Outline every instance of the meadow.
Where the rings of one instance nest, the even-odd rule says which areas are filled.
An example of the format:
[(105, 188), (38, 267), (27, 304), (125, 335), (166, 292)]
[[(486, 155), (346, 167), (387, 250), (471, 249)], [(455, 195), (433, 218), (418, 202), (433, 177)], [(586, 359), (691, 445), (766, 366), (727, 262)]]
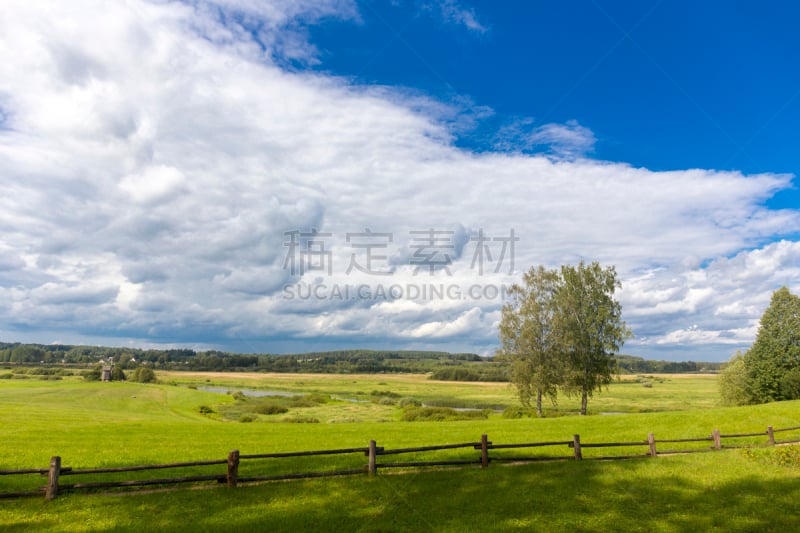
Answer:
[[(800, 426), (800, 402), (781, 402), (752, 407), (724, 408), (719, 405), (714, 375), (629, 377), (598, 394), (589, 403), (592, 416), (576, 417), (577, 400), (564, 398), (542, 418), (504, 418), (503, 409), (519, 404), (508, 384), (437, 382), (420, 375), (230, 374), (159, 372), (160, 384), (85, 382), (75, 376), (56, 381), (13, 379), (0, 381), (0, 469), (47, 467), (50, 456), (60, 455), (65, 465), (77, 468), (163, 463), (224, 458), (234, 448), (244, 454), (366, 446), (370, 439), (391, 448), (477, 441), (484, 432), (496, 444), (568, 439), (577, 432), (584, 441), (643, 440), (649, 431), (664, 439), (706, 436), (716, 427), (726, 433), (763, 431), (767, 427)], [(48, 503), (40, 497), (0, 501), (0, 530), (9, 531), (255, 530), (406, 531), (683, 531), (691, 529), (729, 531), (787, 531), (800, 527), (800, 460), (776, 447), (617, 461), (574, 461), (513, 465), (494, 463), (485, 469), (471, 467), (379, 472), (373, 479), (366, 476), (257, 484), (230, 489), (213, 484), (135, 492), (123, 491), (69, 492)], [(403, 422), (403, 399), (423, 404), (480, 409), (483, 419)], [(359, 467), (366, 461), (363, 456), (318, 459), (313, 468)], [(0, 478), (0, 491), (17, 490), (43, 481), (6, 475)], [(292, 393), (294, 398), (242, 398), (238, 390)], [(273, 402), (287, 411), (260, 415), (253, 407)], [(284, 468), (307, 470), (297, 459), (280, 464)], [(202, 391), (203, 387), (227, 388), (230, 394)], [(452, 457), (475, 452), (454, 450)], [(601, 452), (587, 448), (585, 458)]]

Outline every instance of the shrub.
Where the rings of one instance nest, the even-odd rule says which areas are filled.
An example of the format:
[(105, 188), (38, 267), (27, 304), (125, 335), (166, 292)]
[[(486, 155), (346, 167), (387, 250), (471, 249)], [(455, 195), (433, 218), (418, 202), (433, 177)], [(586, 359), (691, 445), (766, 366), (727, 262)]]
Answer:
[(201, 405), (198, 409), (199, 413), (204, 414), (213, 414), (215, 411), (210, 407), (205, 405)]
[(240, 415), (239, 422), (244, 423), (248, 423), (253, 422), (258, 418), (254, 415), (246, 414)]
[(94, 368), (94, 369), (82, 372), (83, 379), (86, 381), (99, 381), (101, 378), (101, 368)]
[(317, 404), (325, 404), (331, 399), (330, 395), (319, 393), (313, 393), (305, 396), (308, 400)]
[(530, 417), (532, 413), (531, 409), (520, 406), (509, 406), (502, 412), (502, 417), (508, 419), (520, 419), (526, 417)]
[(271, 403), (264, 403), (256, 405), (251, 409), (254, 413), (266, 415), (283, 414), (288, 412), (288, 408), (277, 404)]
[(130, 380), (135, 382), (144, 383), (151, 383), (156, 382), (156, 377), (155, 372), (151, 369), (147, 367), (137, 367), (130, 376)]
[(243, 392), (239, 391), (235, 391), (232, 395), (233, 398), (238, 401), (244, 401), (248, 398), (246, 396)]
[(13, 374), (9, 373), (3, 373), (5, 374), (0, 374), (0, 379), (11, 379), (13, 376)]
[(289, 399), (288, 403), (291, 407), (300, 408), (315, 407), (313, 406), (319, 405), (304, 396), (297, 396)]
[(458, 411), (452, 408), (444, 407), (410, 407), (405, 409), (401, 417), (402, 421), (448, 421), (463, 420), (488, 419), (489, 410), (469, 411)]
[(419, 400), (409, 397), (405, 397), (407, 398), (402, 398), (399, 403), (400, 407), (416, 406), (417, 407), (421, 406), (421, 402)]
[(386, 391), (374, 390), (370, 392), (370, 396), (376, 397), (378, 398), (383, 397), (396, 398), (400, 398), (401, 396), (400, 394), (390, 391)]

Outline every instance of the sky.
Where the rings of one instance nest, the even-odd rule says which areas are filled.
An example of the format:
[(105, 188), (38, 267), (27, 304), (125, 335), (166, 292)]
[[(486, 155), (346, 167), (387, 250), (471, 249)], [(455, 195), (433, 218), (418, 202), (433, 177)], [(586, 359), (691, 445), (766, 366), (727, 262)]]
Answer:
[(616, 270), (623, 317), (634, 334), (621, 351), (651, 359), (721, 361), (752, 344), (773, 291), (783, 286), (800, 293), (800, 200), (796, 133), (800, 120), (800, 40), (795, 27), (800, 7), (791, 1), (671, 1), (263, 0), (3, 1), (0, 5), (0, 341), (207, 349), (279, 353), (355, 348), (447, 350), (492, 355), (498, 346), (497, 326), (505, 290), (532, 267), (597, 261)]

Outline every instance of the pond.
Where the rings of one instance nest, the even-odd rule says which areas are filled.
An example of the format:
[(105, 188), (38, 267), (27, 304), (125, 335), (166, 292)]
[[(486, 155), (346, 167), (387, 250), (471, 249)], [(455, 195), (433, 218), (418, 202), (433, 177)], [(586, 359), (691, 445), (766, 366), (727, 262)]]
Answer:
[(293, 393), (282, 391), (255, 390), (239, 389), (232, 389), (221, 387), (198, 386), (197, 390), (208, 392), (224, 394), (231, 394), (235, 392), (241, 392), (243, 395), (251, 397), (268, 397), (273, 396), (288, 397), (301, 396), (302, 394)]

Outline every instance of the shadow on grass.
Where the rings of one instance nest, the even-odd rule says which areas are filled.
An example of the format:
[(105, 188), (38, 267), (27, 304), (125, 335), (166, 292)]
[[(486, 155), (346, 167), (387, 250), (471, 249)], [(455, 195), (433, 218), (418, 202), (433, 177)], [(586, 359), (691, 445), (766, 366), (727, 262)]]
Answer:
[(574, 462), (492, 466), (487, 471), (473, 468), (402, 473), (384, 473), (374, 478), (358, 477), (274, 483), (229, 490), (220, 488), (120, 495), (69, 495), (52, 502), (20, 500), (21, 508), (6, 520), (0, 508), (0, 528), (9, 531), (37, 530), (114, 531), (164, 530), (169, 531), (395, 531), (791, 531), (800, 529), (800, 472), (796, 469), (764, 467), (733, 451), (708, 454), (612, 462)]

